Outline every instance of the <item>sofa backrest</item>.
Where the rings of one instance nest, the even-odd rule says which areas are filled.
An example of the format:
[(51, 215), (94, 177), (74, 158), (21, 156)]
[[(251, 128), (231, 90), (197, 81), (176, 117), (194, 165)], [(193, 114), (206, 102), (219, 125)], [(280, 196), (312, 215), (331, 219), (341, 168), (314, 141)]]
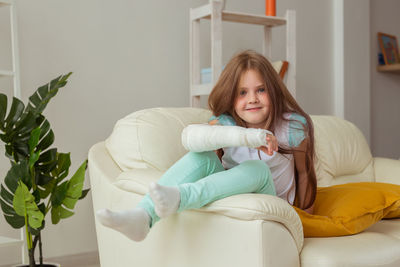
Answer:
[[(175, 162), (187, 152), (181, 144), (181, 133), (184, 127), (190, 124), (207, 122), (211, 114), (209, 110), (193, 108), (154, 108), (135, 112), (119, 120), (116, 124), (110, 137), (105, 141), (106, 147), (113, 159), (124, 172), (136, 168), (150, 168), (165, 171)], [(359, 129), (349, 122), (332, 116), (312, 116), (315, 130), (315, 140), (316, 158), (315, 165), (319, 187), (350, 182), (365, 181), (374, 181), (374, 174), (372, 157), (367, 143)]]
[(332, 116), (311, 116), (314, 124), (315, 146), (316, 155), (315, 166), (318, 182), (318, 186), (327, 186), (352, 182), (362, 182), (366, 181), (370, 182), (375, 181), (373, 163), (373, 159), (368, 145), (362, 133), (355, 125), (348, 121)]
[(105, 144), (111, 156), (121, 169), (125, 171), (135, 168), (153, 168), (162, 171), (166, 170), (187, 152), (182, 145), (181, 140), (181, 132), (188, 124), (202, 123), (206, 122), (211, 116), (211, 112), (205, 109), (189, 108), (154, 108), (137, 111), (119, 120), (116, 124), (110, 137), (106, 139)]

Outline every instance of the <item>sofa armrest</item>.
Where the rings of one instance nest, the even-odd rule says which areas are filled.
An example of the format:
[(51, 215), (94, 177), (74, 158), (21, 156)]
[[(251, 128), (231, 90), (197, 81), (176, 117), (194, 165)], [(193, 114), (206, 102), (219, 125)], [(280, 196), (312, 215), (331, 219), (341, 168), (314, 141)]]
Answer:
[(89, 151), (88, 156), (88, 164), (90, 173), (100, 173), (112, 181), (121, 174), (122, 170), (118, 166), (112, 159), (108, 151), (105, 147), (104, 140), (92, 146)]
[[(216, 213), (239, 220), (249, 221), (253, 220), (274, 221), (280, 223), (286, 228), (293, 238), (296, 244), (299, 254), (302, 248), (304, 240), (303, 229), (300, 218), (292, 206), (286, 201), (276, 196), (261, 194), (239, 194), (215, 201), (195, 211)], [(157, 182), (164, 172), (152, 169), (134, 169), (129, 171), (123, 172), (119, 175), (113, 183), (113, 185), (125, 191), (142, 195), (148, 193), (148, 187), (151, 182)]]
[(302, 223), (299, 216), (291, 205), (286, 201), (276, 196), (261, 194), (240, 194), (221, 199), (209, 204), (196, 211), (205, 212), (211, 212), (221, 214), (235, 219), (248, 221), (253, 220), (273, 221), (278, 222), (285, 226), (286, 228), (292, 236), (296, 244), (299, 253), (301, 252), (303, 245), (304, 239)]
[(124, 171), (118, 176), (113, 184), (122, 190), (134, 193), (141, 195), (145, 195), (148, 191), (149, 186), (151, 182), (156, 182), (160, 179), (164, 172), (157, 170), (148, 168), (146, 169), (133, 169), (129, 171)]
[(396, 160), (387, 158), (381, 158), (377, 157), (375, 158), (374, 158), (375, 180), (377, 182), (389, 183), (396, 184), (400, 184), (400, 160)]

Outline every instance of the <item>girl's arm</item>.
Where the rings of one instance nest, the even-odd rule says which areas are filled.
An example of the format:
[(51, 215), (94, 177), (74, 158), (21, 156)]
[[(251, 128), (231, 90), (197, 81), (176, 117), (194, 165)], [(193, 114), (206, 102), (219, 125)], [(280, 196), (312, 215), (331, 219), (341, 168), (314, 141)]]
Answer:
[[(218, 157), (221, 163), (222, 161), (222, 157), (224, 153), (223, 149), (219, 149), (214, 151)], [(214, 125), (218, 124), (219, 121), (217, 120), (219, 119), (215, 119), (208, 122), (209, 125)]]
[[(310, 194), (307, 194), (308, 188), (308, 183), (309, 185), (308, 178), (306, 168), (306, 154), (308, 139), (306, 138), (300, 144), (296, 149), (297, 151), (294, 152), (295, 167), (297, 171), (298, 175), (298, 198), (300, 206), (304, 206), (308, 201), (311, 196)], [(307, 209), (305, 209), (305, 211), (313, 215), (314, 202), (311, 207)]]

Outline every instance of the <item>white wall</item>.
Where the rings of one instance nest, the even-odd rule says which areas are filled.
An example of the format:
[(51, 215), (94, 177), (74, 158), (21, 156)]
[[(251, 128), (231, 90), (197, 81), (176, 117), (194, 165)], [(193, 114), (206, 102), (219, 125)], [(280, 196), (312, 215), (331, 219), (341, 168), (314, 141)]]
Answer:
[[(87, 152), (92, 145), (106, 138), (111, 132), (116, 120), (131, 112), (145, 108), (161, 106), (189, 106), (189, 8), (206, 4), (208, 0), (175, 0), (171, 1), (151, 0), (134, 1), (128, 0), (68, 0), (17, 0), (19, 30), (22, 96), (26, 100), (38, 86), (63, 73), (74, 72), (68, 84), (50, 104), (45, 112), (56, 134), (56, 146), (63, 152), (71, 151), (74, 171), (87, 156)], [(333, 26), (332, 1), (306, 0), (279, 0), (276, 14), (283, 15), (287, 8), (296, 9), (297, 15), (297, 99), (306, 111), (312, 114), (333, 114), (333, 65), (332, 61), (333, 39), (332, 30)], [(45, 257), (51, 257), (93, 251), (97, 249), (91, 200), (90, 196), (78, 204), (75, 215), (53, 227), (49, 220), (44, 238)], [(223, 63), (227, 61), (232, 54), (242, 49), (254, 49), (261, 52), (263, 27), (230, 23), (224, 23), (223, 46)], [(225, 8), (234, 11), (264, 14), (264, 2), (257, 0), (246, 1), (229, 0)], [(282, 58), (285, 53), (283, 43), (285, 39), (283, 29), (273, 30), (273, 59)], [(201, 25), (203, 67), (209, 66), (209, 21)], [(18, 255), (16, 249), (2, 249), (0, 251), (0, 264), (17, 261)], [(16, 237), (19, 232), (11, 230), (1, 217), (0, 222), (0, 233)], [(4, 18), (0, 18), (0, 33), (4, 32)], [(6, 162), (3, 158), (1, 171)], [(0, 42), (0, 48), (7, 46)]]
[(377, 38), (377, 33), (382, 32), (397, 36), (398, 43), (400, 40), (400, 18), (398, 14), (400, 10), (400, 1), (396, 0), (371, 0), (371, 5), (370, 9), (371, 13), (371, 106), (372, 142), (372, 151), (375, 156), (388, 157), (398, 159), (400, 158), (400, 145), (399, 141), (400, 131), (400, 74), (382, 73), (376, 71), (376, 67), (378, 63), (377, 55), (379, 48)]
[(369, 0), (358, 0), (344, 1), (344, 65), (343, 69), (344, 75), (344, 118), (352, 122), (358, 126), (366, 138), (369, 143), (370, 141), (370, 56), (370, 31)]

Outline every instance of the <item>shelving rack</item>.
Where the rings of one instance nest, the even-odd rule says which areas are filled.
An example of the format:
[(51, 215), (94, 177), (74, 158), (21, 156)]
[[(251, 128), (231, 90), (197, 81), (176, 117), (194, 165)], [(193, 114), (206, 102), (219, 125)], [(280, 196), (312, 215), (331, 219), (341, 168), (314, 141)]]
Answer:
[[(12, 70), (8, 70), (0, 69), (0, 79), (7, 77), (11, 77), (13, 80), (13, 93), (15, 97), (21, 98), (20, 83), (19, 60), (18, 46), (17, 31), (17, 21), (15, 5), (14, 0), (0, 0), (0, 8), (9, 8), (10, 19), (11, 35)], [(23, 240), (24, 240), (24, 232), (21, 228), (20, 239), (11, 238), (0, 236), (0, 247), (15, 246), (21, 246), (22, 263), (25, 264), (27, 256)]]
[(14, 96), (19, 98), (21, 97), (20, 84), (19, 60), (18, 46), (17, 31), (17, 23), (15, 5), (14, 0), (0, 0), (0, 8), (8, 8), (10, 16), (11, 36), (12, 58), (12, 70), (4, 70), (0, 69), (0, 78), (7, 77), (13, 77), (13, 86)]
[(384, 72), (400, 74), (400, 64), (392, 64), (388, 65), (381, 65), (377, 66), (377, 70), (380, 72)]
[[(222, 2), (214, 0), (210, 0), (209, 4), (199, 7), (190, 9), (190, 105), (194, 107), (200, 107), (200, 95), (208, 95), (219, 76), (222, 68), (222, 21), (236, 22), (264, 26), (263, 53), (267, 58), (271, 58), (271, 28), (279, 26), (286, 26), (286, 57), (285, 61), (289, 61), (286, 84), (290, 92), (295, 98), (296, 92), (296, 86), (295, 82), (296, 78), (296, 14), (294, 10), (287, 10), (285, 17), (275, 17), (232, 12), (223, 10), (223, 6)], [(205, 84), (200, 84), (200, 22), (203, 18), (211, 20), (211, 83)]]

